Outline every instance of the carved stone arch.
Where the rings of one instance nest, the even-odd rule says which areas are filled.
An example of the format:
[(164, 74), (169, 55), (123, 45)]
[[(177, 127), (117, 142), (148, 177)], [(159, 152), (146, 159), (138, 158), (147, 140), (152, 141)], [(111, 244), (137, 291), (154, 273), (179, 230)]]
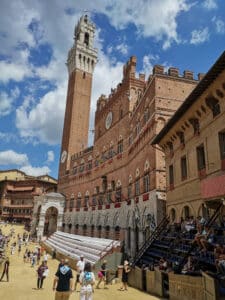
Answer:
[(148, 160), (146, 160), (144, 166), (144, 172), (145, 172), (149, 171), (150, 167), (150, 164)]
[(114, 143), (113, 141), (110, 141), (110, 147), (113, 147)]
[(88, 190), (85, 192), (85, 196), (90, 196), (90, 194)]
[(138, 178), (140, 176), (140, 172), (139, 168), (137, 168), (135, 173), (135, 177)]
[(103, 151), (104, 153), (107, 149), (105, 145), (103, 147)]
[(120, 134), (118, 141), (119, 141), (123, 140), (123, 136), (121, 135)]
[(80, 164), (84, 164), (85, 162), (85, 160), (83, 159), (81, 159)]
[(177, 211), (175, 207), (172, 207), (169, 211), (169, 217), (171, 222), (176, 222), (177, 216)]
[(195, 215), (193, 207), (192, 208), (191, 204), (187, 203), (185, 203), (182, 208), (181, 213), (181, 218), (182, 216), (185, 220), (185, 217), (192, 216), (196, 217), (195, 216)]
[(157, 121), (159, 121), (165, 123), (166, 121), (166, 119), (162, 117), (158, 117)]
[(97, 188), (95, 186), (94, 191), (94, 195), (98, 194), (97, 193)]
[(70, 199), (74, 199), (74, 193), (72, 193), (70, 197)]
[(74, 162), (73, 167), (77, 167), (78, 163), (77, 165), (77, 162)]
[(82, 193), (80, 192), (78, 192), (77, 197), (80, 198), (82, 197)]
[(91, 154), (88, 158), (88, 161), (91, 161), (93, 158)]

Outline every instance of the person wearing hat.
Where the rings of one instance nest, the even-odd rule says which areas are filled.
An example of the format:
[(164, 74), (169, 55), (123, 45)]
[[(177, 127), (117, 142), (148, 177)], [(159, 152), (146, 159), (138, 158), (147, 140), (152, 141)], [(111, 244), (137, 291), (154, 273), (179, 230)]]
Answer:
[(129, 290), (127, 288), (128, 278), (128, 274), (130, 271), (129, 263), (126, 259), (124, 262), (122, 274), (122, 286), (119, 290), (121, 291), (125, 291)]
[(101, 288), (99, 286), (102, 281), (104, 282), (104, 288), (107, 289), (106, 284), (106, 275), (107, 271), (106, 268), (107, 262), (108, 261), (104, 260), (102, 266), (101, 264), (101, 268), (98, 273), (98, 277), (99, 279), (97, 285), (96, 284), (96, 289), (97, 289)]
[(77, 283), (79, 283), (80, 275), (84, 270), (85, 263), (84, 258), (83, 254), (82, 256), (81, 254), (80, 259), (77, 263), (76, 266), (77, 275), (76, 277), (75, 288), (74, 288), (76, 292)]

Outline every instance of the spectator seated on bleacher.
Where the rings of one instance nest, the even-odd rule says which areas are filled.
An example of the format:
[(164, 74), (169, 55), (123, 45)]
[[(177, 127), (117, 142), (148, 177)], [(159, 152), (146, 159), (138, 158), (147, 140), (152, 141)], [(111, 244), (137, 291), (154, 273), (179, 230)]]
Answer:
[(222, 274), (225, 275), (225, 246), (220, 244), (217, 244), (214, 249), (215, 263), (216, 269), (218, 274)]
[(214, 233), (212, 229), (208, 229), (210, 228), (206, 226), (205, 227), (202, 233), (202, 237), (200, 239), (200, 243), (202, 247), (202, 251), (206, 251), (205, 252), (213, 247), (214, 238), (214, 236), (215, 238)]
[(168, 267), (168, 263), (166, 259), (163, 257), (161, 257), (159, 261), (159, 270), (166, 271), (167, 267)]
[(196, 224), (193, 216), (189, 217), (188, 216), (184, 222), (184, 227), (187, 232), (190, 232), (191, 230), (195, 230), (196, 226)]

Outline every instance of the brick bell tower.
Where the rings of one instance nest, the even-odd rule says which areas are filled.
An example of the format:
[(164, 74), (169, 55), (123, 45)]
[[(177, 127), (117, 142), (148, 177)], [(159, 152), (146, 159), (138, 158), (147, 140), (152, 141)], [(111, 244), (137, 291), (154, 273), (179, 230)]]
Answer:
[(68, 84), (66, 107), (64, 119), (64, 124), (61, 148), (60, 164), (59, 169), (59, 178), (65, 174), (69, 167), (71, 155), (81, 151), (87, 147), (88, 142), (89, 120), (90, 106), (92, 83), (92, 76), (97, 60), (97, 50), (93, 46), (95, 29), (95, 25), (90, 22), (87, 15), (81, 17), (75, 28), (74, 35), (74, 44), (68, 54), (67, 65), (69, 77)]

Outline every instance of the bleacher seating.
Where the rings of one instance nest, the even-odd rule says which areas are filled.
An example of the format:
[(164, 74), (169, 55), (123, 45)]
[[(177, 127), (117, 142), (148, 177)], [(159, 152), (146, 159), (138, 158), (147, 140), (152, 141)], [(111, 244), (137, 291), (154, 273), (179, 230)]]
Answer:
[[(172, 264), (179, 264), (188, 253), (193, 257), (199, 269), (204, 270), (210, 271), (216, 273), (215, 263), (215, 259), (213, 249), (210, 249), (205, 252), (204, 251), (200, 251), (199, 247), (192, 247), (196, 231), (195, 229), (189, 232), (182, 232), (179, 230), (174, 229), (174, 227), (168, 224), (158, 237), (152, 242), (150, 246), (144, 253), (136, 265), (140, 267), (144, 265), (150, 265), (152, 264), (157, 265), (162, 257)], [(214, 241), (212, 247), (219, 243), (224, 245), (225, 239), (225, 229), (217, 225), (213, 225), (214, 233)]]
[(77, 235), (57, 231), (52, 235), (45, 241), (46, 245), (57, 250), (60, 253), (79, 261), (80, 255), (83, 255), (86, 261), (91, 262), (89, 263), (94, 264), (101, 259), (115, 248), (120, 247), (120, 241), (116, 241), (108, 239), (97, 238)]

